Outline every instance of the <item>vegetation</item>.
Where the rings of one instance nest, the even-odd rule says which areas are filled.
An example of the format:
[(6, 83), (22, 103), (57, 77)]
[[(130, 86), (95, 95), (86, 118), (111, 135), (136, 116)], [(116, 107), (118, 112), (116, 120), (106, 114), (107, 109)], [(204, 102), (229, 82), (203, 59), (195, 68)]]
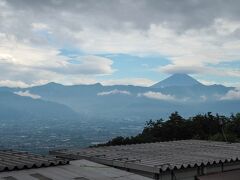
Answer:
[(232, 114), (230, 117), (223, 116), (217, 115), (219, 114), (214, 115), (210, 112), (203, 115), (199, 114), (190, 118), (186, 119), (180, 116), (178, 112), (173, 112), (167, 120), (160, 119), (155, 121), (151, 120), (147, 122), (145, 127), (142, 132), (136, 136), (132, 137), (124, 137), (120, 136), (115, 138), (104, 144), (100, 144), (96, 146), (122, 145), (140, 143), (155, 142), (164, 141), (181, 140), (188, 139), (211, 140), (217, 141), (240, 142), (240, 112), (235, 115)]

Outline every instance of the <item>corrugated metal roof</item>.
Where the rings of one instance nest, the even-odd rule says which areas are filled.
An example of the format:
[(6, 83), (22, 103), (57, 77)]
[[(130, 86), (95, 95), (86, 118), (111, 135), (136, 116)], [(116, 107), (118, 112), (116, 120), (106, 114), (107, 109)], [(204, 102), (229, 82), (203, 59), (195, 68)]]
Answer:
[(58, 158), (51, 156), (45, 156), (33, 154), (26, 152), (17, 151), (9, 150), (0, 150), (0, 172), (5, 171), (17, 170), (24, 169), (44, 167), (60, 165), (64, 165), (70, 163), (68, 162), (70, 161), (59, 158)]
[(197, 166), (218, 163), (224, 162), (239, 161), (240, 159), (240, 143), (233, 143), (231, 144), (223, 142), (219, 142), (196, 140), (183, 140), (179, 141), (162, 142), (154, 143), (150, 143), (130, 145), (114, 146), (91, 148), (72, 150), (61, 150), (49, 152), (60, 157), (65, 157), (75, 159), (79, 159), (83, 158), (100, 163), (113, 166), (141, 170), (158, 173), (160, 170), (163, 171)]
[(230, 171), (219, 173), (213, 174), (201, 176), (196, 179), (201, 180), (239, 180), (240, 178), (240, 170), (232, 170), (234, 171)]
[(35, 179), (44, 180), (114, 180), (150, 180), (149, 178), (138, 175), (125, 171), (110, 167), (92, 162), (85, 160), (78, 160), (76, 161), (72, 161), (67, 165), (33, 169), (16, 171), (4, 172), (0, 173), (0, 180), (37, 180)]

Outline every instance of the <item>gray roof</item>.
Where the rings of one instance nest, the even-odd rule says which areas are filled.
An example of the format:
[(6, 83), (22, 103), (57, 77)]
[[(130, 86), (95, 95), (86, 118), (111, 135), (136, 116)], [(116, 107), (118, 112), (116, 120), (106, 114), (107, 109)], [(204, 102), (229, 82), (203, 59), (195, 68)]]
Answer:
[(161, 171), (191, 167), (225, 162), (240, 161), (240, 143), (233, 143), (231, 144), (223, 142), (206, 141), (198, 140), (182, 140), (180, 141), (161, 142), (155, 143), (151, 143), (130, 145), (114, 146), (81, 149), (75, 150), (61, 150), (50, 152), (51, 153), (57, 155), (61, 157), (76, 159), (84, 158), (96, 162), (117, 167), (148, 171), (149, 172), (157, 173)]
[(206, 175), (200, 176), (199, 175), (198, 180), (239, 180), (240, 178), (239, 179), (240, 175), (240, 170), (231, 170), (233, 171), (229, 171), (220, 173), (214, 173)]
[(99, 164), (85, 160), (78, 160), (76, 161), (72, 161), (67, 165), (33, 169), (17, 171), (4, 172), (0, 173), (0, 180), (34, 180), (38, 179), (47, 180), (71, 180), (69, 179), (76, 180), (131, 180), (150, 180), (149, 178), (138, 175), (125, 171)]
[(5, 171), (17, 170), (31, 168), (35, 168), (52, 166), (68, 164), (70, 162), (67, 160), (63, 160), (65, 159), (58, 158), (51, 156), (45, 156), (33, 154), (26, 152), (17, 151), (9, 150), (0, 150), (0, 172)]

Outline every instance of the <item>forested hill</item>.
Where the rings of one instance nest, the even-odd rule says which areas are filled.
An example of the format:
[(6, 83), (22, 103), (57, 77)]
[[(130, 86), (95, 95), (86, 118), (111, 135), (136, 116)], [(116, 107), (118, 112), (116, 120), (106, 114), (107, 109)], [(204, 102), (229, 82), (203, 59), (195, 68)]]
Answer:
[(177, 140), (190, 139), (210, 140), (221, 141), (236, 142), (240, 142), (240, 113), (238, 113), (229, 117), (223, 116), (217, 115), (219, 114), (214, 115), (210, 112), (203, 115), (201, 114), (185, 119), (177, 112), (173, 112), (167, 120), (161, 119), (154, 121), (151, 120), (147, 122), (145, 127), (142, 132), (136, 136), (132, 137), (123, 137), (119, 136), (111, 140), (105, 144), (100, 144), (97, 146), (120, 145), (142, 143)]

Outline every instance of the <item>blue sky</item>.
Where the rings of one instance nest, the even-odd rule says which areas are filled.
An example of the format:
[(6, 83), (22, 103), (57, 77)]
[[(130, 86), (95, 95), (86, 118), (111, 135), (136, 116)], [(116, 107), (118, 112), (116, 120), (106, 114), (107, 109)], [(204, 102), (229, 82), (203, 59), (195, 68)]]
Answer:
[(211, 1), (199, 0), (191, 1), (187, 0), (181, 1), (174, 0), (168, 1), (161, 0), (151, 1), (145, 0), (111, 1), (107, 0), (79, 1), (72, 0), (68, 1), (54, 0), (36, 2), (25, 0), (0, 0), (0, 86), (25, 87), (43, 84), (53, 81), (64, 84), (90, 84), (99, 82), (103, 84), (128, 84), (148, 86), (165, 78), (175, 73), (188, 73), (203, 83), (208, 84), (223, 84), (229, 86), (240, 86), (240, 7), (240, 3), (236, 1), (228, 2), (216, 0)]

